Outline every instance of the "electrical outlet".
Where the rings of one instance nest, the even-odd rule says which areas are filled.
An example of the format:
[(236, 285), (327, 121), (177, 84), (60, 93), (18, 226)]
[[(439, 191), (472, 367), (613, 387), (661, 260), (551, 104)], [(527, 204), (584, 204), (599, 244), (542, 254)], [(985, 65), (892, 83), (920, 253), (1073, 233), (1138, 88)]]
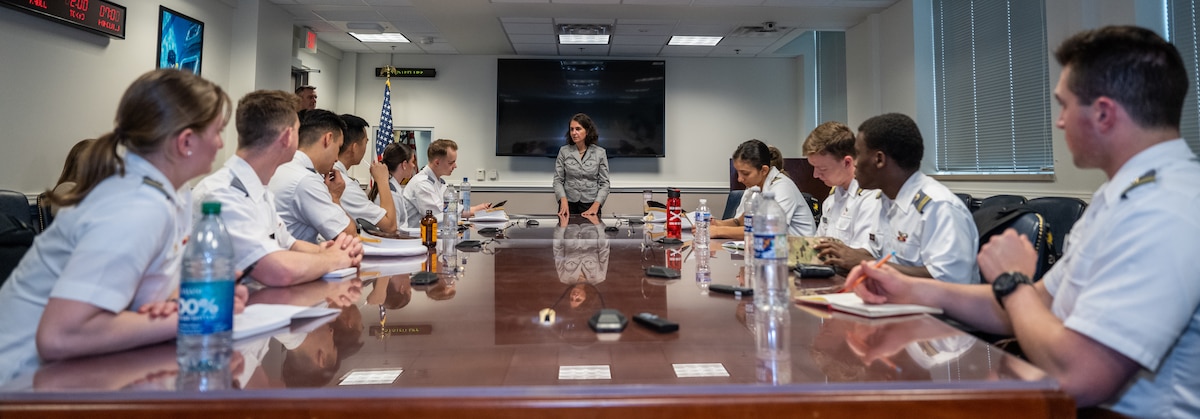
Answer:
[(478, 168), (477, 171), (476, 176), (476, 180), (479, 181), (484, 181), (485, 179), (485, 169), (481, 168)]
[(488, 179), (492, 181), (498, 180), (498, 171), (494, 169), (490, 169), (492, 170), (488, 170)]

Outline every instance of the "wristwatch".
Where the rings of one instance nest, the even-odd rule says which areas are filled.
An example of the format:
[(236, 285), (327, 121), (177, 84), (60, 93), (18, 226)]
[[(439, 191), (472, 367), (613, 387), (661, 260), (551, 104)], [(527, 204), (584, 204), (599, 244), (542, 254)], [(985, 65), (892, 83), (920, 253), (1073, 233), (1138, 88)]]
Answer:
[(1023, 273), (1015, 271), (1011, 271), (1000, 274), (992, 283), (993, 292), (996, 300), (1003, 309), (1004, 307), (1003, 298), (1011, 294), (1022, 284), (1029, 285), (1033, 285), (1033, 281)]

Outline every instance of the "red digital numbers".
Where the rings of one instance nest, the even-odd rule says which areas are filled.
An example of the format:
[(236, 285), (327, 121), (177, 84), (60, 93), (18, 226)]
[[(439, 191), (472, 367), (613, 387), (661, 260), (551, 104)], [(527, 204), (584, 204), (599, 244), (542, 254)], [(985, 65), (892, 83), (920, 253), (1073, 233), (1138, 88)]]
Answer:
[(104, 20), (108, 20), (113, 22), (117, 22), (121, 20), (122, 11), (118, 9), (101, 4), (99, 8), (99, 15), (100, 19)]

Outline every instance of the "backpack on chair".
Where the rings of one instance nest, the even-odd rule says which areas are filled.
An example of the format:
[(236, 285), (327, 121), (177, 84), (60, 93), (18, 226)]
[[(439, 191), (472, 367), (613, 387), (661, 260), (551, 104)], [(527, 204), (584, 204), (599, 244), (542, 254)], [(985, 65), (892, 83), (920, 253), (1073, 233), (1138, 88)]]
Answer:
[(1056, 257), (1052, 251), (1053, 247), (1051, 243), (1052, 238), (1049, 233), (1049, 229), (1045, 220), (1041, 215), (1032, 209), (1022, 204), (1015, 206), (994, 206), (981, 208), (972, 214), (979, 233), (979, 243), (981, 247), (988, 242), (992, 236), (1002, 233), (1009, 228), (1013, 228), (1020, 234), (1026, 235), (1030, 241), (1038, 257), (1036, 272), (1031, 279), (1038, 281), (1055, 262)]

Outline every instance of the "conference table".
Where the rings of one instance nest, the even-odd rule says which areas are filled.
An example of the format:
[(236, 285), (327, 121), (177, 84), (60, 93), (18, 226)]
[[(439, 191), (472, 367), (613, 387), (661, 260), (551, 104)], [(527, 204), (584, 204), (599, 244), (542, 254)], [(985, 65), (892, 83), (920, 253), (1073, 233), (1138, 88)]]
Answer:
[[(366, 258), (357, 276), (281, 288), (255, 287), (248, 302), (337, 308), (338, 313), (236, 341), (231, 389), (201, 392), (177, 390), (174, 342), (106, 355), (47, 364), (0, 388), (0, 418), (113, 417), (350, 417), (387, 416), (521, 418), (580, 416), (589, 418), (796, 417), (995, 417), (999, 418), (1074, 417), (1074, 402), (1043, 371), (928, 314), (872, 319), (795, 305), (779, 311), (756, 310), (751, 298), (710, 292), (709, 284), (739, 284), (743, 262), (741, 254), (713, 241), (707, 259), (690, 243), (662, 244), (662, 226), (617, 219), (554, 218), (512, 215), (510, 222), (474, 224), (457, 241), (478, 240), (480, 247), (458, 249), (445, 242), (426, 256)], [(601, 309), (615, 309), (629, 320), (623, 332), (596, 333), (588, 322)], [(793, 294), (809, 294), (835, 291), (845, 278), (792, 278)], [(632, 321), (638, 313), (650, 313), (679, 324), (677, 332), (659, 333)], [(649, 266), (666, 266), (680, 271), (680, 279), (646, 276)], [(437, 272), (437, 282), (414, 286), (412, 279), (420, 270)], [(706, 259), (708, 275), (697, 271)]]

